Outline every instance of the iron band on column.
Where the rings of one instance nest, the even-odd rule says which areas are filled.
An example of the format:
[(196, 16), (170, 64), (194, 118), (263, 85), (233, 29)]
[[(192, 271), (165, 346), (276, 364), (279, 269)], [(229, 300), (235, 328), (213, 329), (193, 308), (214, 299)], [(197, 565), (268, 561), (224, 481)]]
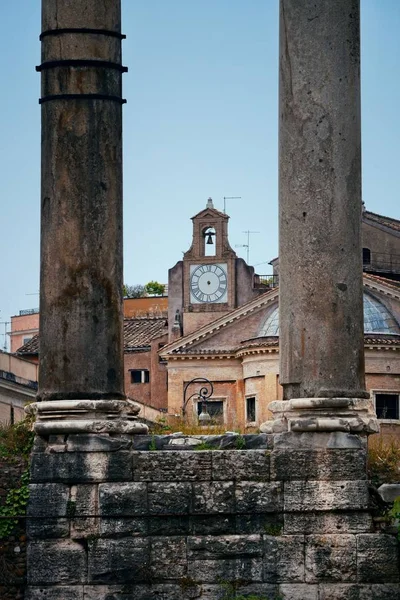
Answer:
[(102, 60), (92, 59), (65, 59), (63, 60), (59, 60), (47, 61), (36, 67), (36, 71), (40, 72), (44, 70), (53, 68), (62, 67), (95, 67), (113, 69), (120, 71), (122, 73), (126, 73), (128, 70), (128, 68), (116, 62)]
[(126, 35), (120, 33), (116, 31), (101, 29), (83, 28), (62, 28), (56, 29), (47, 30), (41, 33), (39, 37), (41, 42), (44, 37), (62, 34), (88, 34), (103, 35), (117, 38), (121, 40), (126, 39)]
[(117, 96), (101, 94), (94, 94), (62, 94), (48, 95), (39, 99), (39, 104), (43, 104), (50, 101), (63, 100), (77, 100), (81, 99), (90, 100), (107, 100), (118, 103), (123, 104), (127, 103), (127, 100)]

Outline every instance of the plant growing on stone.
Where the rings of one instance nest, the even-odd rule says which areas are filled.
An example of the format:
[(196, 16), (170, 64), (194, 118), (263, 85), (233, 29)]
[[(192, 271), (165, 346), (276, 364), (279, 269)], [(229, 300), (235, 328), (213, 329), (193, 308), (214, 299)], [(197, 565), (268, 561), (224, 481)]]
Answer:
[(395, 483), (399, 481), (400, 473), (400, 444), (395, 438), (389, 439), (385, 438), (381, 435), (375, 435), (370, 437), (368, 445), (368, 476), (372, 483), (377, 487), (385, 483)]
[(32, 430), (32, 422), (30, 417), (12, 425), (8, 424), (0, 424), (0, 457), (12, 460), (23, 457), (24, 458), (28, 458), (31, 451), (34, 439), (34, 433)]
[(239, 435), (236, 439), (236, 449), (240, 450), (246, 448), (246, 443), (245, 438), (241, 435)]
[(238, 593), (238, 590), (249, 583), (249, 582), (238, 580), (228, 582), (226, 581), (221, 581), (221, 586), (223, 589), (223, 595), (220, 600), (282, 600), (281, 596), (276, 596), (273, 598), (271, 598), (254, 594), (242, 594)]
[(389, 516), (395, 520), (397, 528), (397, 537), (400, 542), (400, 496), (395, 499), (392, 509), (389, 512)]
[(198, 445), (193, 448), (197, 451), (212, 450), (216, 448), (212, 448), (214, 447), (207, 442), (205, 441), (198, 444)]
[(28, 470), (23, 473), (21, 480), (21, 485), (19, 488), (11, 489), (8, 493), (4, 505), (0, 507), (0, 517), (7, 517), (5, 518), (0, 518), (0, 540), (10, 535), (18, 524), (18, 517), (24, 516), (26, 513), (26, 508), (29, 496), (29, 490), (28, 486), (29, 480), (29, 472)]
[(276, 536), (277, 536), (281, 535), (282, 531), (282, 524), (278, 523), (266, 523), (264, 526), (264, 530), (267, 535)]

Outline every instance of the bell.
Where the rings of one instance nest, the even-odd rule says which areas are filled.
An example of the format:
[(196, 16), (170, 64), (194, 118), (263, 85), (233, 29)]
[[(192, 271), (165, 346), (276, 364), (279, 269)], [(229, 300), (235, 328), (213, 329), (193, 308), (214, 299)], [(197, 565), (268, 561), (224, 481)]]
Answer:
[(213, 244), (212, 233), (208, 233), (206, 244), (210, 245), (210, 244), (212, 245)]

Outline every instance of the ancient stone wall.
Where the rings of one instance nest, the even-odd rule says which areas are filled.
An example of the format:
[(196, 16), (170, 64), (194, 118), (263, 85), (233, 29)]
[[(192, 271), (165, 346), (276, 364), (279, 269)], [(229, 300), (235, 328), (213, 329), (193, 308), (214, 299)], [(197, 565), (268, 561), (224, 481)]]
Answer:
[(190, 438), (177, 435), (122, 437), (75, 435), (37, 439), (32, 459), (32, 479), (28, 526), (28, 589), (25, 600), (154, 600), (182, 600), (197, 598), (208, 600), (243, 598), (301, 600), (394, 600), (399, 594), (398, 544), (394, 536), (374, 532), (366, 473), (366, 444), (359, 436), (344, 433), (231, 435)]

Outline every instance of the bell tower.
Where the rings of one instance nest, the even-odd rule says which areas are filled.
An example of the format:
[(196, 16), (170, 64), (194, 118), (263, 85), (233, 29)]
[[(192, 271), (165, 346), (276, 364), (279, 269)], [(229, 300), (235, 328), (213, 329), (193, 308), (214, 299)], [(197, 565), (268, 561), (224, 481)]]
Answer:
[(168, 294), (169, 298), (169, 321), (170, 327), (169, 342), (188, 334), (215, 320), (254, 297), (254, 269), (248, 266), (243, 259), (237, 257), (228, 240), (228, 226), (229, 216), (214, 208), (213, 201), (209, 198), (205, 208), (192, 218), (193, 227), (192, 244), (183, 257), (169, 272)]

